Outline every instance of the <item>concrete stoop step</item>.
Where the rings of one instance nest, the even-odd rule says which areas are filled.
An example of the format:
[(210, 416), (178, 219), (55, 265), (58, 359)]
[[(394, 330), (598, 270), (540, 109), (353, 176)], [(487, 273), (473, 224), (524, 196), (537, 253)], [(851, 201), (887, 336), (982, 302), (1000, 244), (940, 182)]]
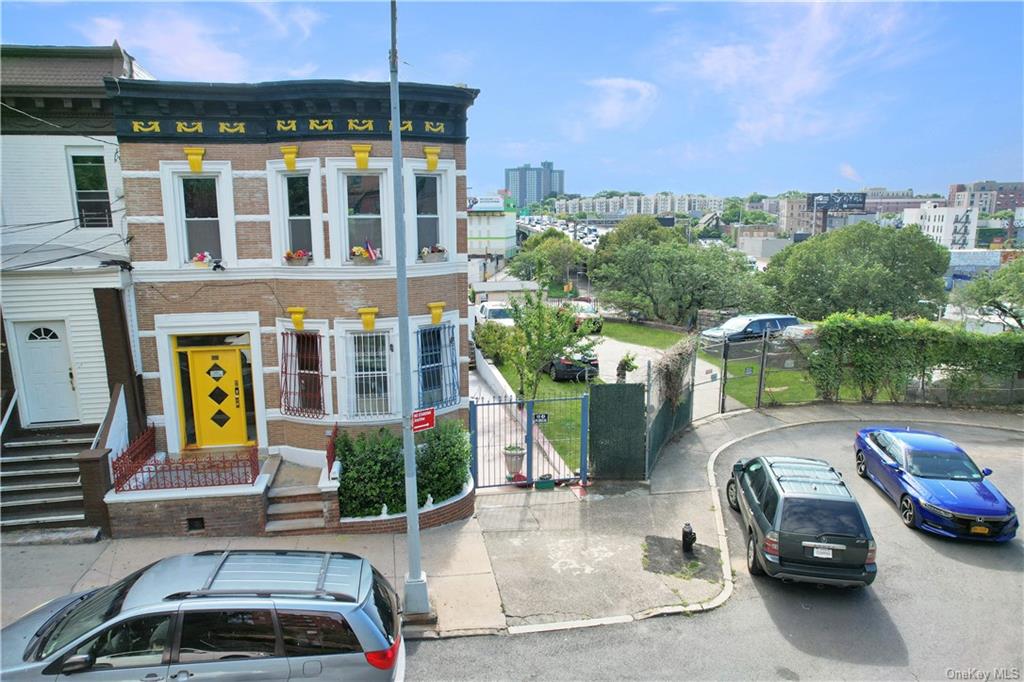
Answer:
[(46, 432), (38, 434), (21, 434), (16, 438), (3, 443), (0, 461), (0, 531), (46, 529), (80, 526), (84, 524), (83, 499), (76, 457), (79, 451), (89, 447), (93, 438), (82, 433), (59, 433)]
[(268, 491), (267, 522), (264, 531), (269, 534), (298, 534), (305, 532), (321, 530), (326, 527), (323, 503), (319, 489), (315, 486), (288, 486), (272, 488)]

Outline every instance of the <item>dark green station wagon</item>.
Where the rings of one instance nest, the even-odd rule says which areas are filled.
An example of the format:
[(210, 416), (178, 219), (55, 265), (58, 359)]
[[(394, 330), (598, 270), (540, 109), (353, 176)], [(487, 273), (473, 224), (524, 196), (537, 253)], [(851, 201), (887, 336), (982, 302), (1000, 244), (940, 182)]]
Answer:
[(763, 456), (736, 462), (726, 488), (726, 496), (730, 507), (741, 514), (747, 541), (746, 556), (749, 573), (756, 576), (765, 574), (782, 580), (825, 585), (859, 587), (871, 584), (876, 576), (876, 547), (873, 537), (860, 507), (837, 471), (826, 462), (814, 459)]

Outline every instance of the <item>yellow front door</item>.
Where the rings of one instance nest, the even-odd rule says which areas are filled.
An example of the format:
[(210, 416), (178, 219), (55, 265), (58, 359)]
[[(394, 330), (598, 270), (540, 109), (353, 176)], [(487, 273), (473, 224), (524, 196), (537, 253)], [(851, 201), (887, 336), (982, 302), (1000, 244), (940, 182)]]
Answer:
[(246, 409), (241, 370), (241, 349), (224, 347), (214, 349), (200, 348), (188, 350), (196, 437), (196, 447), (206, 447), (243, 444), (247, 442)]

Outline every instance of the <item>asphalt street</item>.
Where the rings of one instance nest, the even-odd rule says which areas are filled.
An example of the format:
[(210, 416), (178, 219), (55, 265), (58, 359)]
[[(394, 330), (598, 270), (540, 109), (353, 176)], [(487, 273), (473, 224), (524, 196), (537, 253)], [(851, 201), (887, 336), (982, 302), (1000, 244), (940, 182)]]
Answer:
[[(792, 584), (748, 576), (743, 559), (744, 541), (735, 515), (723, 501), (736, 587), (733, 597), (719, 610), (691, 617), (666, 617), (625, 624), (554, 633), (416, 642), (409, 646), (408, 677), (413, 680), (627, 679), (910, 679), (925, 680), (983, 679), (1019, 679), (1024, 670), (1021, 651), (1024, 640), (1024, 546), (1020, 537), (1004, 545), (949, 541), (904, 528), (893, 503), (853, 470), (852, 435), (862, 422), (816, 424), (781, 430), (743, 441), (722, 452), (715, 469), (723, 487), (734, 459), (766, 454), (799, 454), (825, 458), (839, 468), (861, 504), (878, 543), (879, 578), (868, 588), (854, 591)], [(994, 469), (992, 479), (1019, 508), (1024, 496), (1024, 435), (977, 427), (920, 425), (958, 440), (980, 466)]]

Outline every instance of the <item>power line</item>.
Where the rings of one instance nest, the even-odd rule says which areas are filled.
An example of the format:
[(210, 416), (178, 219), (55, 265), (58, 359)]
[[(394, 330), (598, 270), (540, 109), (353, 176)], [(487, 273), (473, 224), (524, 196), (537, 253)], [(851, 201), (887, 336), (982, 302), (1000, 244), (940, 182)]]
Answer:
[(90, 250), (84, 252), (44, 261), (37, 262), (11, 268), (7, 269), (6, 272), (11, 272), (24, 270), (55, 263), (95, 253), (123, 241), (120, 237), (111, 242)]
[(4, 107), (34, 120), (61, 130), (104, 144), (110, 145), (115, 147), (119, 147), (118, 142), (112, 142), (78, 132), (72, 129), (38, 117), (10, 105), (4, 102), (0, 102), (0, 106)]
[[(82, 220), (80, 215), (75, 217), (32, 223), (13, 224), (0, 226), (0, 230), (6, 235), (15, 234), (45, 227), (49, 227), (63, 223)], [(110, 208), (110, 214), (123, 212), (127, 209), (124, 207), (120, 208)], [(99, 230), (104, 228), (95, 228)]]
[(77, 223), (67, 230), (49, 239), (22, 252), (16, 253), (5, 258), (1, 262), (5, 263), (12, 259), (17, 258), (33, 251), (66, 235), (75, 230), (80, 229), (82, 223)]

